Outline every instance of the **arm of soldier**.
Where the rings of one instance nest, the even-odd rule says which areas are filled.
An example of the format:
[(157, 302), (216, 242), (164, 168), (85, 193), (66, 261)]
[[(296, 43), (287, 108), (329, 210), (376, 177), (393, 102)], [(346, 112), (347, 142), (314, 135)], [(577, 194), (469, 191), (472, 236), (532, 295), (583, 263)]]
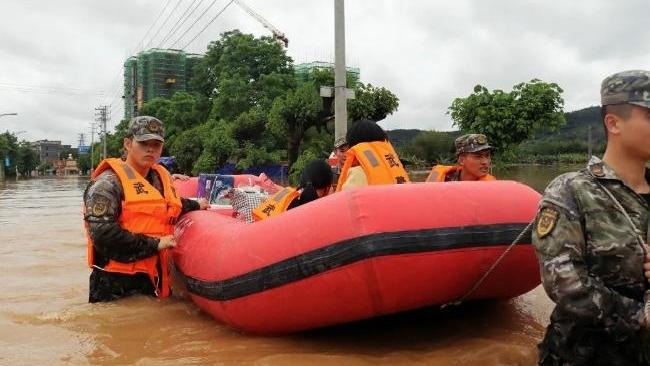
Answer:
[(182, 208), (181, 212), (181, 216), (189, 212), (197, 210), (204, 210), (210, 208), (209, 202), (204, 198), (199, 199), (198, 201), (190, 199), (185, 198), (181, 198)]
[(111, 259), (122, 262), (131, 262), (149, 257), (157, 253), (159, 239), (141, 234), (135, 234), (123, 229), (118, 222), (121, 209), (121, 195), (109, 179), (98, 179), (88, 190), (84, 199), (86, 208), (84, 218), (88, 225), (88, 229), (94, 245), (97, 252)]
[(540, 264), (540, 270), (544, 289), (562, 313), (571, 316), (585, 324), (601, 327), (607, 332), (616, 335), (617, 340), (638, 330), (644, 321), (642, 303), (624, 296), (606, 287), (600, 279), (589, 272), (585, 260), (585, 242), (583, 228), (580, 218), (572, 215), (567, 209), (544, 201), (536, 219), (533, 241)]

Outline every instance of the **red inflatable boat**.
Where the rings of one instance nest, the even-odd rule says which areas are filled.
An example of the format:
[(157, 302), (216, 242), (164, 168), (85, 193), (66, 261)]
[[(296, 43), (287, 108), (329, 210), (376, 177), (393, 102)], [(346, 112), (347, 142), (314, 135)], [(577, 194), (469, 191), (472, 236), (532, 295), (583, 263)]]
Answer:
[[(341, 323), (458, 300), (467, 294), (533, 219), (540, 195), (530, 188), (517, 182), (497, 181), (493, 182), (432, 183), (368, 187), (334, 194), (263, 221), (250, 224), (213, 212), (193, 212), (185, 216), (176, 226), (177, 246), (173, 253), (178, 275), (186, 284), (194, 303), (220, 321), (247, 332), (262, 334), (286, 333)], [(467, 299), (512, 298), (530, 290), (540, 283), (537, 263), (528, 231)]]
[(185, 198), (196, 198), (198, 190), (198, 177), (192, 177), (187, 180), (174, 180), (174, 186), (178, 195)]

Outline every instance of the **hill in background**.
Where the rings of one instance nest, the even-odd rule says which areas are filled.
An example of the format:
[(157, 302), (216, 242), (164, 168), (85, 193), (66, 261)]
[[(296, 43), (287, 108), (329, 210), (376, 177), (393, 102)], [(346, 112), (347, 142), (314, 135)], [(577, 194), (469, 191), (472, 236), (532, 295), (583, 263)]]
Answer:
[[(592, 149), (594, 154), (604, 152), (605, 138), (599, 106), (593, 106), (587, 108), (565, 113), (566, 124), (555, 132), (543, 132), (523, 143), (519, 148), (517, 155), (521, 162), (534, 162), (541, 163), (556, 162), (579, 163), (584, 162), (587, 158), (589, 135), (589, 131), (591, 127)], [(414, 138), (424, 131), (416, 129), (398, 129), (387, 131), (390, 141), (398, 148), (407, 148), (413, 143)], [(459, 131), (441, 132), (447, 134), (453, 139), (459, 135)]]

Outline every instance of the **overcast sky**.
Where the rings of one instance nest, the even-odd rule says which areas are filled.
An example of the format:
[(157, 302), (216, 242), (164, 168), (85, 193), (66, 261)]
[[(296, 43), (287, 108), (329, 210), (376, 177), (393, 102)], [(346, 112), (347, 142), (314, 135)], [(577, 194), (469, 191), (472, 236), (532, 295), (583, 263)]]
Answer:
[[(650, 0), (609, 1), (605, 0), (544, 1), (510, 0), (459, 0), (447, 1), (347, 0), (346, 5), (347, 64), (361, 68), (362, 81), (391, 89), (400, 99), (399, 110), (380, 124), (386, 129), (405, 128), (448, 130), (454, 128), (446, 112), (453, 98), (467, 96), (477, 83), (492, 89), (510, 90), (514, 84), (536, 78), (561, 84), (567, 111), (599, 104), (599, 82), (608, 74), (625, 69), (649, 69), (650, 45), (647, 35), (647, 17), (650, 12)], [(126, 57), (144, 48), (170, 45), (208, 7), (206, 14), (174, 47), (183, 47), (227, 4), (228, 0), (207, 0), (171, 0), (163, 15), (153, 24), (168, 0), (122, 0), (104, 1), (82, 0), (2, 0), (0, 6), (0, 113), (19, 113), (0, 118), (0, 131), (26, 131), (19, 136), (29, 140), (52, 139), (76, 146), (78, 133), (89, 133), (95, 107), (105, 103), (111, 105), (110, 130), (123, 117), (122, 84), (122, 65)], [(318, 60), (333, 61), (333, 0), (245, 0), (249, 5), (287, 35), (290, 40), (288, 52), (296, 63)], [(217, 38), (221, 32), (236, 29), (257, 35), (268, 35), (268, 31), (233, 3), (185, 51), (203, 53), (209, 41)], [(161, 42), (191, 4), (200, 4), (193, 16), (166, 43)], [(149, 35), (140, 42), (150, 27)]]

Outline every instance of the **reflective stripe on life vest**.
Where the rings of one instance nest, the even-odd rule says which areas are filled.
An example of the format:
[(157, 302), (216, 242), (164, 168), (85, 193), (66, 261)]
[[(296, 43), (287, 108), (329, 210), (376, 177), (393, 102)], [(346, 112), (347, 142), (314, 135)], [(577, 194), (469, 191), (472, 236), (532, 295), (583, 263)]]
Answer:
[(378, 142), (360, 143), (350, 148), (346, 153), (346, 160), (341, 172), (337, 185), (337, 191), (340, 191), (348, 176), (350, 168), (356, 165), (360, 165), (366, 175), (369, 185), (399, 184), (411, 182), (409, 177), (391, 144), (385, 141)]
[[(97, 169), (93, 172), (92, 179), (96, 179), (102, 172), (111, 168), (118, 176), (124, 192), (121, 214), (118, 220), (119, 225), (125, 230), (130, 232), (159, 238), (173, 233), (173, 226), (182, 209), (182, 204), (173, 187), (170, 174), (164, 167), (156, 164), (151, 168), (159, 175), (163, 188), (163, 195), (145, 179), (125, 162), (119, 159), (106, 159), (100, 163)], [(94, 249), (90, 235), (87, 235), (88, 255), (88, 265), (108, 272), (114, 272), (132, 275), (138, 273), (146, 273), (156, 289), (156, 294), (160, 297), (167, 297), (170, 293), (170, 285), (168, 267), (169, 255), (168, 250), (162, 250), (156, 255), (137, 261), (126, 263), (110, 260), (107, 265), (101, 268), (94, 263)]]
[(270, 217), (275, 216), (287, 211), (288, 207), (300, 194), (296, 189), (288, 187), (283, 189), (262, 203), (252, 211), (252, 216), (255, 221), (260, 221)]

